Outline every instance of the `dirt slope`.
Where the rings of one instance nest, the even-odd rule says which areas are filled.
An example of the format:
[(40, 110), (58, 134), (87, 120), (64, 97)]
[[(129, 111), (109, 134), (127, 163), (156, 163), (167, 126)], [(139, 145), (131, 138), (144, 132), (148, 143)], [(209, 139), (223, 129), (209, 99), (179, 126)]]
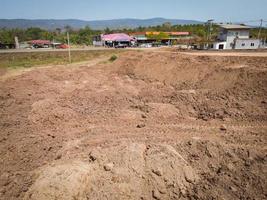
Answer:
[(186, 107), (182, 112), (187, 112), (186, 116), (212, 118), (221, 118), (233, 117), (242, 120), (266, 120), (266, 109), (263, 97), (266, 97), (267, 73), (266, 69), (267, 57), (261, 57), (252, 58), (248, 57), (219, 57), (197, 56), (190, 56), (179, 54), (166, 53), (159, 56), (158, 53), (149, 53), (142, 55), (131, 52), (126, 55), (115, 63), (114, 70), (119, 72), (119, 74), (127, 75), (133, 78), (148, 80), (152, 82), (160, 82), (175, 88), (168, 100), (179, 109)]
[(36, 69), (17, 76), (10, 77), (0, 82), (0, 125), (1, 129), (0, 140), (0, 199), (34, 199), (38, 200), (61, 199), (263, 199), (267, 198), (267, 134), (267, 101), (267, 57), (235, 57), (186, 55), (172, 52), (133, 52), (121, 53), (115, 62), (94, 65), (88, 64), (72, 67), (61, 66), (48, 68)]

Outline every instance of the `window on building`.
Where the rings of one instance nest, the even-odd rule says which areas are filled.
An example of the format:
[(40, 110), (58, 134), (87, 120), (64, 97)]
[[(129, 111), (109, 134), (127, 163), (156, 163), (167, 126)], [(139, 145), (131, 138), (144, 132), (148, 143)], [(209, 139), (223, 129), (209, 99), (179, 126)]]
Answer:
[(234, 32), (230, 31), (228, 31), (227, 35), (229, 36), (233, 36), (234, 34)]
[(255, 44), (253, 43), (251, 43), (251, 46), (255, 46)]

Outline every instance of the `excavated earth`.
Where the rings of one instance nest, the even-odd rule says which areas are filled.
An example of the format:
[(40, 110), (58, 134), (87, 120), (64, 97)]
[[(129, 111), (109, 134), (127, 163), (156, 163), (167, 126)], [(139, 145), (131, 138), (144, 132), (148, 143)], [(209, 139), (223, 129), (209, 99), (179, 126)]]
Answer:
[(209, 199), (228, 200), (237, 199), (258, 200), (267, 199), (267, 57), (247, 56), (192, 55), (175, 52), (128, 51), (118, 55), (118, 59), (113, 62), (101, 62), (95, 65), (87, 64), (38, 68), (0, 80), (0, 199), (48, 200), (63, 199), (70, 200), (103, 199), (182, 199)]

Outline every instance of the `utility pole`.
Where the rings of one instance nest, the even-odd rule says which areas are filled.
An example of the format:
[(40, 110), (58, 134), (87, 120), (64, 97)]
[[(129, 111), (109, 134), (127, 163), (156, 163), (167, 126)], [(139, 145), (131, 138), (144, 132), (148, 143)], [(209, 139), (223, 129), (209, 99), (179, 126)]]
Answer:
[(17, 36), (15, 36), (14, 40), (15, 38), (15, 48), (18, 49), (19, 49), (19, 41)]
[(263, 23), (263, 19), (260, 20), (260, 25), (258, 35), (258, 39), (260, 39), (262, 27)]
[(70, 45), (69, 32), (67, 32), (67, 35), (68, 47), (69, 61), (70, 64), (71, 62), (71, 56)]
[(207, 35), (207, 44), (208, 42), (207, 46), (208, 48), (209, 42), (211, 39), (212, 26), (212, 22), (215, 21), (213, 19), (209, 19), (206, 24), (207, 24), (207, 30), (208, 28)]
[(261, 35), (261, 32), (263, 23), (263, 19), (261, 19), (260, 22), (259, 30), (258, 34), (259, 46), (258, 46), (260, 49), (261, 45), (261, 37), (260, 39)]

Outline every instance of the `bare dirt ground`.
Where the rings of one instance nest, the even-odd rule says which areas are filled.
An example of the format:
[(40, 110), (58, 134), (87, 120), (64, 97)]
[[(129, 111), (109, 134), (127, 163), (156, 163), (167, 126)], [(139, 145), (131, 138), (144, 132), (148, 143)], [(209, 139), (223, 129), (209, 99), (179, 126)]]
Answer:
[(50, 200), (55, 199), (204, 199), (267, 199), (267, 193), (267, 57), (187, 55), (180, 53), (166, 52), (132, 51), (121, 53), (115, 62), (86, 63), (70, 66), (59, 66), (39, 68), (4, 78), (0, 82), (0, 125), (1, 129), (0, 142), (0, 199)]

